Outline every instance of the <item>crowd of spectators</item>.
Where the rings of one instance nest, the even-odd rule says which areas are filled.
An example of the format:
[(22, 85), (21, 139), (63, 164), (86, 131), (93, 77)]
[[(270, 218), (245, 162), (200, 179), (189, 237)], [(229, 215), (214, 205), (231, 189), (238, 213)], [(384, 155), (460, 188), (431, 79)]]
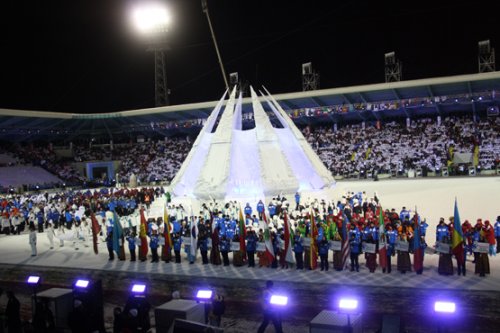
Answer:
[(139, 182), (145, 183), (159, 181), (171, 181), (181, 166), (191, 148), (191, 141), (187, 138), (168, 138), (167, 141), (152, 141), (134, 144), (125, 149), (121, 155), (121, 166), (118, 176), (118, 180), (123, 183), (128, 183), (131, 175), (134, 174)]
[[(316, 127), (309, 126), (303, 129), (305, 137), (334, 176), (353, 177), (380, 174), (405, 174), (411, 170), (421, 170), (424, 176), (430, 172), (440, 173), (447, 166), (452, 175), (454, 154), (463, 153), (471, 153), (478, 172), (494, 169), (499, 165), (500, 153), (500, 118), (486, 118), (475, 122), (469, 117), (450, 117), (439, 120), (435, 118), (415, 119), (410, 122), (362, 123), (338, 127), (329, 125)], [(72, 145), (73, 158), (69, 159), (58, 156), (50, 145), (15, 145), (2, 147), (2, 152), (9, 154), (21, 164), (40, 166), (59, 177), (65, 184), (83, 184), (86, 180), (70, 163), (75, 162), (121, 160), (116, 176), (116, 182), (128, 183), (132, 174), (136, 176), (139, 184), (170, 181), (173, 179), (191, 149), (192, 141), (187, 135), (159, 140), (148, 140), (144, 142), (109, 145)], [(469, 164), (464, 164), (457, 167), (458, 173), (466, 174)]]
[(500, 152), (500, 118), (482, 120), (476, 123), (469, 118), (459, 118), (449, 117), (439, 123), (434, 119), (422, 119), (411, 121), (410, 126), (395, 122), (365, 127), (361, 124), (342, 127), (336, 131), (331, 127), (320, 127), (314, 128), (306, 127), (303, 131), (308, 141), (334, 175), (351, 176), (372, 173), (405, 173), (412, 169), (422, 169), (424, 173), (431, 172), (440, 172), (442, 168), (450, 166), (453, 159), (453, 154), (457, 152), (477, 154), (478, 164), (478, 170), (494, 169), (499, 164)]

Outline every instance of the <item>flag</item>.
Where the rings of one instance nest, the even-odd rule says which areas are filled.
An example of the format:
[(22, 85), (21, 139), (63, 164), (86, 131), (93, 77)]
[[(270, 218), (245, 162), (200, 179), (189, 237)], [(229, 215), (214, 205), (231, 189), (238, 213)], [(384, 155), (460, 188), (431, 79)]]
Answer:
[(272, 241), (271, 243), (271, 239), (268, 222), (267, 221), (266, 212), (264, 211), (262, 215), (263, 215), (264, 223), (264, 238), (266, 251), (265, 255), (267, 256), (269, 262), (273, 261), (275, 256)]
[(455, 256), (459, 262), (464, 263), (465, 261), (463, 244), (464, 242), (464, 238), (461, 225), (457, 202), (457, 200), (455, 197), (454, 218), (454, 225), (452, 237), (452, 252)]
[(100, 227), (98, 222), (93, 212), (91, 212), (92, 231), (93, 245), (93, 249), (95, 254), (98, 254), (98, 245), (97, 243), (98, 235), (100, 231)]
[(113, 211), (113, 249), (117, 254), (119, 258), (119, 260), (125, 260), (124, 245), (123, 247), (124, 240), (123, 231), (120, 220), (116, 212), (117, 211)]
[(418, 274), (422, 272), (423, 268), (423, 254), (424, 256), (423, 250), (421, 246), (421, 242), (420, 217), (416, 212), (413, 218), (414, 222), (415, 229), (414, 232), (413, 241), (414, 263), (414, 269), (417, 273)]
[(162, 249), (162, 252), (161, 259), (167, 262), (169, 262), (171, 258), (171, 251), (173, 247), (173, 245), (171, 237), (171, 229), (169, 219), (169, 217), (166, 205), (165, 204), (164, 211), (164, 223), (163, 234), (165, 242), (165, 244)]
[(311, 211), (311, 223), (310, 234), (311, 238), (310, 247), (310, 269), (313, 270), (317, 268), (318, 252), (317, 240), (318, 236), (318, 231), (315, 220), (313, 211)]
[(139, 255), (139, 259), (144, 262), (147, 258), (148, 248), (148, 243), (146, 234), (147, 226), (147, 222), (144, 214), (144, 210), (142, 207), (140, 210), (140, 217), (141, 219), (139, 236), (140, 242)]
[(349, 233), (348, 235), (347, 225), (349, 222), (348, 218), (343, 212), (342, 231), (342, 267), (346, 268), (347, 262), (348, 257), (349, 259), (350, 254)]
[(191, 208), (191, 219), (190, 228), (191, 232), (190, 245), (190, 255), (194, 257), (196, 256), (197, 248), (197, 243), (198, 229), (197, 225), (195, 221), (195, 217), (193, 213), (192, 206)]
[(239, 216), (240, 242), (240, 251), (242, 254), (243, 260), (246, 261), (246, 243), (245, 245), (246, 234), (245, 221), (242, 212), (241, 205), (239, 208)]
[(284, 240), (285, 246), (284, 250), (285, 256), (285, 261), (289, 263), (295, 263), (294, 258), (292, 250), (293, 245), (292, 242), (293, 237), (291, 237), (291, 227), (288, 218), (287, 212), (285, 210), (284, 215)]
[[(378, 215), (379, 229), (379, 247), (378, 251), (379, 255), (379, 263), (382, 269), (386, 269), (387, 267), (387, 253), (385, 233), (385, 225), (383, 211), (382, 206), (378, 206), (379, 211)], [(384, 245), (382, 246), (380, 245), (380, 241), (384, 240)]]
[(169, 221), (169, 217), (166, 205), (165, 207), (164, 214), (164, 221), (165, 225), (164, 229), (165, 245), (168, 249), (169, 251), (173, 248), (173, 244), (171, 236), (171, 226)]

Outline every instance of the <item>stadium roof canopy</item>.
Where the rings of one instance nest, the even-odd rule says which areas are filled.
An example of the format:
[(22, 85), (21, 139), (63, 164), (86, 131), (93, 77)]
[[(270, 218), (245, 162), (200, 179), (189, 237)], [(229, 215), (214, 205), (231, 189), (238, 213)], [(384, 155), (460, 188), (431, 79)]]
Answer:
[[(301, 109), (323, 109), (333, 106), (345, 107), (344, 112), (331, 112), (327, 115), (332, 122), (345, 123), (376, 120), (399, 117), (444, 116), (457, 113), (485, 112), (488, 107), (500, 105), (500, 72), (484, 73), (375, 84), (273, 95), (286, 111)], [(0, 140), (15, 141), (32, 141), (42, 139), (50, 140), (55, 139), (68, 141), (77, 138), (105, 137), (110, 138), (126, 135), (135, 136), (141, 129), (154, 128), (167, 134), (173, 130), (170, 126), (157, 126), (174, 121), (188, 121), (208, 117), (218, 101), (206, 102), (108, 113), (86, 114), (0, 109)], [(312, 122), (315, 117), (297, 117), (296, 122)], [(243, 112), (250, 110), (250, 98), (244, 98)], [(393, 103), (390, 108), (378, 108), (373, 105)], [(192, 125), (180, 126), (187, 128)]]

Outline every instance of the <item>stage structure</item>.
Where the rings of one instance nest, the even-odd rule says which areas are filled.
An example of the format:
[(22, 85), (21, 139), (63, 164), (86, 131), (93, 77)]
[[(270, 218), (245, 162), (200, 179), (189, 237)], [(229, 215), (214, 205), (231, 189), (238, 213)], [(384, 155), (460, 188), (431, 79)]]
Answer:
[[(305, 191), (319, 191), (331, 188), (336, 184), (333, 177), (310, 146), (300, 131), (268, 91), (259, 98), (251, 86), (251, 101), (255, 122), (255, 128), (248, 130), (242, 130), (242, 95), (236, 97), (236, 86), (231, 93), (229, 99), (224, 107), (226, 92), (214, 109), (197, 138), (191, 150), (172, 183), (171, 188), (175, 196), (202, 199), (257, 199), (266, 197)], [(267, 103), (268, 108), (278, 119), (282, 128), (274, 128), (261, 102)], [(218, 126), (215, 125), (220, 114)]]

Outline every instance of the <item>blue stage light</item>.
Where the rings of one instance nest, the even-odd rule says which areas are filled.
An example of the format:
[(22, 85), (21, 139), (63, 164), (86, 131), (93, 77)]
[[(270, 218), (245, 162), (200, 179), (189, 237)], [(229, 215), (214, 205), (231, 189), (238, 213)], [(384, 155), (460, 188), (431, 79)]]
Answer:
[(270, 304), (275, 305), (282, 306), (286, 306), (288, 302), (288, 298), (287, 296), (279, 295), (272, 295), (270, 299)]

